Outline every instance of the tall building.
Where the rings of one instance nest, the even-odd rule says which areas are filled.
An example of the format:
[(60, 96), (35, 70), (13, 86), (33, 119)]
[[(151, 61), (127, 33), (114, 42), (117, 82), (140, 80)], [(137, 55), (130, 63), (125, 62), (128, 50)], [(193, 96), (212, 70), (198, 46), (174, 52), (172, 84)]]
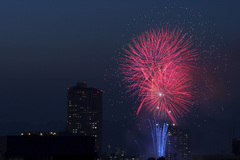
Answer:
[(83, 83), (77, 83), (77, 86), (71, 87), (73, 88), (68, 88), (68, 117), (66, 130), (71, 133), (86, 136), (91, 136), (95, 137), (95, 151), (99, 154), (101, 154), (102, 150), (102, 91), (94, 88), (88, 88), (87, 89), (86, 84), (85, 82)]
[(177, 126), (173, 125), (168, 127), (168, 136), (166, 152), (166, 159), (169, 160), (177, 160), (175, 159), (182, 160), (191, 160), (190, 142), (190, 137), (189, 132), (188, 130), (184, 130)]

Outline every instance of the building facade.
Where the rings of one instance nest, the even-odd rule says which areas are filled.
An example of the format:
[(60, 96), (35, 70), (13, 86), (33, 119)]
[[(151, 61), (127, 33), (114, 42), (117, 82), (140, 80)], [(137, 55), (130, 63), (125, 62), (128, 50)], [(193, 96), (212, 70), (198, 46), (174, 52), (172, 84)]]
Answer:
[(190, 137), (189, 132), (188, 130), (184, 130), (177, 126), (173, 125), (172, 125), (168, 127), (168, 136), (166, 152), (166, 159), (169, 160), (177, 160), (175, 159), (182, 160), (191, 160), (192, 156), (191, 158), (190, 143)]
[(77, 86), (72, 87), (68, 89), (68, 110), (66, 131), (73, 134), (76, 134), (84, 136), (91, 136), (95, 137), (95, 151), (99, 154), (101, 154), (102, 150), (102, 91), (94, 88), (87, 88), (85, 81), (84, 83), (77, 83)]

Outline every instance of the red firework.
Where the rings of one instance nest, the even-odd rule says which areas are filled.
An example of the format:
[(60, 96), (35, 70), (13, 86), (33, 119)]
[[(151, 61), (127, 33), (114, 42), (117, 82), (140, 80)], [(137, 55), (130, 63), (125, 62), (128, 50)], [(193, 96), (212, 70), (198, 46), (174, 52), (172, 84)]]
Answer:
[(146, 32), (134, 39), (132, 43), (128, 45), (128, 49), (124, 49), (126, 54), (121, 60), (121, 69), (124, 76), (124, 82), (127, 82), (128, 91), (134, 95), (138, 96), (141, 103), (137, 111), (137, 116), (142, 108), (144, 108), (151, 112), (155, 116), (159, 116), (163, 118), (169, 116), (174, 123), (176, 123), (176, 118), (184, 115), (184, 113), (188, 112), (191, 104), (193, 89), (192, 79), (190, 74), (193, 70), (197, 55), (196, 50), (192, 49), (192, 44), (191, 37), (187, 39), (187, 34), (183, 34), (181, 30), (175, 29), (171, 31), (167, 30), (161, 29), (153, 29), (148, 32)]

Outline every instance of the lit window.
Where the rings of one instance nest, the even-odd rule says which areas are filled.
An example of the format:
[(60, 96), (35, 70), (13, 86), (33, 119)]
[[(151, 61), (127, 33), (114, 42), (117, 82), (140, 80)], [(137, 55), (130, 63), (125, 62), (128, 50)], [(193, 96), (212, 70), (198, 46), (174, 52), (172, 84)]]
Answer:
[(77, 133), (77, 129), (73, 129), (73, 133)]

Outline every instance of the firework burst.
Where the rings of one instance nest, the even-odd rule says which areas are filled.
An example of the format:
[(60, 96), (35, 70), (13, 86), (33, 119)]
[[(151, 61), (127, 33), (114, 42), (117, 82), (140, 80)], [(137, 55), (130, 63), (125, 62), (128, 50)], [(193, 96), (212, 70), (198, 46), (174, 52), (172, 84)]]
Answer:
[(176, 118), (183, 115), (186, 112), (190, 110), (193, 87), (191, 73), (193, 70), (195, 62), (197, 59), (197, 55), (196, 50), (192, 49), (192, 44), (191, 37), (187, 36), (187, 34), (182, 33), (182, 30), (176, 29), (170, 31), (167, 27), (164, 31), (163, 27), (162, 29), (153, 29), (148, 32), (146, 32), (134, 39), (132, 43), (128, 45), (128, 49), (124, 49), (126, 54), (121, 60), (121, 70), (125, 77), (123, 81), (127, 83), (128, 92), (129, 92), (138, 97), (141, 103), (137, 111), (137, 115), (144, 108), (154, 115), (164, 118), (170, 117), (173, 122), (176, 123)]

